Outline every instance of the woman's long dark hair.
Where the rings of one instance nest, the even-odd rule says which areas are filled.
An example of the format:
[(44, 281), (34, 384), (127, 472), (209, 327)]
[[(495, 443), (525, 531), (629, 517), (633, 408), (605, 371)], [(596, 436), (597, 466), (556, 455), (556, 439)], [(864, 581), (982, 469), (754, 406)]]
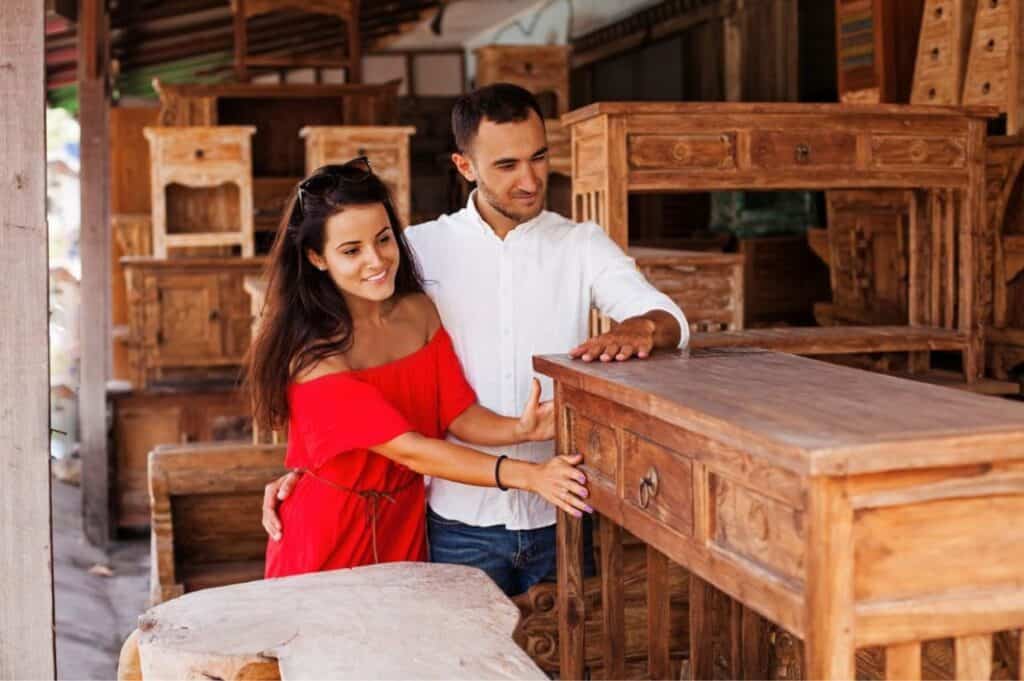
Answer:
[[(324, 254), (326, 221), (347, 206), (382, 203), (385, 207), (399, 252), (394, 297), (423, 291), (420, 273), (404, 237), (385, 185), (376, 175), (369, 173), (359, 181), (339, 180), (320, 193), (294, 189), (279, 226), (264, 275), (267, 285), (265, 302), (257, 332), (251, 343), (246, 360), (246, 386), (253, 406), (255, 423), (267, 430), (284, 427), (289, 416), (287, 393), (289, 383), (305, 369), (324, 359), (344, 352), (351, 347), (353, 330), (351, 314), (342, 295), (328, 273), (317, 268), (308, 260), (307, 251)], [(310, 178), (329, 173), (330, 168), (317, 169)]]

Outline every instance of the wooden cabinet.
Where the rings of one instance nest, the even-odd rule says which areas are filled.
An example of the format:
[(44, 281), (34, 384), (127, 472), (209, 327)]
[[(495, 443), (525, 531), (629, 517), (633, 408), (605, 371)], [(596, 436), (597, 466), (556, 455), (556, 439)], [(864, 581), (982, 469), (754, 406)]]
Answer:
[(147, 459), (149, 452), (159, 445), (245, 439), (249, 436), (251, 425), (250, 412), (241, 393), (233, 383), (158, 389), (142, 391), (112, 388), (107, 391), (112, 417), (111, 435), (114, 469), (111, 482), (114, 487), (111, 497), (116, 515), (116, 525), (121, 528), (142, 528), (150, 523), (150, 508), (147, 478)]
[[(152, 252), (155, 257), (166, 258), (171, 248), (238, 246), (244, 258), (254, 255), (254, 219), (251, 152), (250, 140), (256, 129), (250, 126), (198, 126), (194, 127), (154, 127), (144, 129), (150, 145), (152, 205)], [(168, 193), (177, 192), (180, 197), (191, 194), (196, 199), (203, 198), (203, 194), (189, 189), (210, 189), (204, 219), (190, 220), (187, 212), (169, 213)], [(211, 215), (219, 215), (220, 219), (210, 219)]]
[(655, 288), (669, 296), (684, 312), (692, 332), (705, 331), (734, 330), (743, 328), (744, 312), (743, 255), (633, 247), (628, 252), (635, 260), (639, 270)]
[(973, 23), (973, 31), (961, 101), (962, 105), (990, 105), (1007, 114), (1006, 134), (1011, 135), (1019, 134), (1024, 123), (1024, 18), (1024, 2), (1020, 0), (978, 0)]
[[(641, 678), (680, 678), (671, 661), (671, 606), (666, 577), (669, 560), (689, 570), (689, 678), (772, 678), (763, 646), (765, 628), (778, 625), (803, 642), (803, 678), (996, 678), (993, 661), (1018, 663), (1021, 648), (997, 651), (1002, 632), (1024, 629), (1024, 607), (1019, 590), (1024, 533), (1016, 519), (1024, 510), (1024, 490), (1018, 481), (1024, 465), (1024, 405), (755, 349), (733, 352), (718, 349), (681, 356), (666, 352), (641, 363), (616, 365), (584, 364), (559, 356), (534, 357), (534, 370), (554, 379), (558, 455), (586, 449), (583, 467), (590, 481), (588, 502), (600, 516), (603, 620), (598, 628), (585, 628), (581, 521), (558, 512), (558, 594), (560, 679), (585, 678), (586, 641), (596, 635), (605, 654), (607, 678), (624, 678), (621, 652), (625, 637), (623, 550), (615, 526), (646, 542), (649, 666)], [(956, 652), (941, 662), (942, 676), (932, 677), (930, 641), (951, 638)], [(708, 605), (717, 590), (734, 599), (722, 619)], [(874, 675), (863, 675), (858, 663), (874, 659)], [(724, 636), (726, 653), (719, 658), (713, 641)]]
[(474, 50), (477, 61), (475, 82), (478, 87), (500, 82), (511, 83), (527, 89), (543, 101), (546, 95), (553, 95), (555, 102), (554, 110), (544, 110), (545, 117), (557, 117), (569, 110), (569, 94), (570, 72), (569, 59), (571, 48), (557, 45), (489, 45)]
[(122, 258), (127, 277), (130, 314), (130, 342), (133, 385), (141, 388), (160, 381), (184, 377), (231, 376), (236, 373), (250, 340), (251, 319), (249, 298), (243, 288), (243, 277), (260, 273), (264, 264), (263, 258), (194, 258), (171, 260), (142, 257)]
[(895, 190), (853, 191), (827, 192), (829, 255), (834, 317), (851, 323), (872, 324), (905, 324), (908, 320), (908, 262), (909, 222), (913, 199), (909, 192)]
[(960, 103), (976, 0), (925, 0), (920, 30), (910, 102), (915, 104), (956, 105)]
[(411, 184), (409, 151), (410, 137), (416, 133), (416, 128), (405, 126), (312, 126), (303, 128), (300, 132), (306, 143), (306, 176), (322, 165), (343, 163), (359, 156), (367, 156), (374, 172), (387, 186), (400, 221), (403, 227), (409, 226), (411, 207)]

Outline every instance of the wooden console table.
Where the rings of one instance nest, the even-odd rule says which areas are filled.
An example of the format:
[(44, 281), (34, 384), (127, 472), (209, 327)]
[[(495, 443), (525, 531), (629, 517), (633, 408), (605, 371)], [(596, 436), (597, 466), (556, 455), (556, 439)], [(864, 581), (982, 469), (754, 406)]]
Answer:
[[(534, 369), (555, 379), (558, 454), (583, 453), (592, 505), (600, 517), (604, 657), (608, 678), (622, 678), (623, 621), (621, 528), (648, 543), (649, 678), (669, 678), (669, 601), (664, 596), (667, 560), (691, 570), (690, 621), (692, 678), (711, 677), (709, 583), (743, 604), (742, 617), (732, 620), (734, 632), (756, 631), (762, 615), (804, 641), (808, 678), (854, 678), (855, 650), (884, 646), (888, 678), (920, 678), (922, 641), (955, 638), (956, 678), (990, 678), (994, 633), (1024, 628), (1024, 525), (1024, 405), (760, 350), (717, 349), (615, 364), (586, 364), (560, 356), (535, 357)], [(581, 521), (560, 512), (558, 524), (561, 679), (584, 676)], [(737, 648), (754, 658), (745, 673), (763, 679), (753, 645)]]
[[(908, 325), (955, 328), (970, 339), (964, 370), (969, 382), (980, 375), (983, 360), (981, 325), (976, 310), (975, 256), (978, 236), (985, 224), (985, 118), (995, 114), (995, 109), (882, 105), (619, 102), (596, 103), (564, 115), (561, 120), (571, 131), (574, 220), (596, 220), (623, 249), (628, 245), (628, 194), (733, 190), (912, 189), (908, 247)], [(945, 282), (934, 262), (944, 245), (956, 253), (959, 264), (955, 288), (957, 319), (950, 324), (936, 314), (933, 302)]]

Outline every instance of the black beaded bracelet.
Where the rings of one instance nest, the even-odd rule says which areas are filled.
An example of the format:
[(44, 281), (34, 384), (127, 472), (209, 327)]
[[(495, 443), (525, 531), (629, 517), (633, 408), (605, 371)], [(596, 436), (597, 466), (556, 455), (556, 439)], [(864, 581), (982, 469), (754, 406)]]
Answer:
[(497, 459), (495, 466), (494, 472), (494, 476), (496, 484), (499, 490), (506, 491), (509, 489), (503, 485), (500, 479), (500, 466), (503, 460), (509, 458), (505, 455), (500, 455)]

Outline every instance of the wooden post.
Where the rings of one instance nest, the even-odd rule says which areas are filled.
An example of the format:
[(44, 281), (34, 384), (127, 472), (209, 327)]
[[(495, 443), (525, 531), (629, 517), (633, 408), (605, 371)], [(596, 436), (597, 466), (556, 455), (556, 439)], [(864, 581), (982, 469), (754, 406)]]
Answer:
[(106, 424), (106, 384), (109, 374), (111, 348), (110, 333), (110, 239), (108, 193), (109, 152), (107, 70), (109, 40), (107, 26), (106, 3), (101, 0), (81, 0), (78, 31), (81, 150), (81, 228), (82, 290), (89, 293), (82, 297), (81, 318), (81, 381), (79, 395), (79, 409), (81, 436), (84, 525), (87, 538), (94, 544), (104, 545), (110, 537), (109, 488), (109, 471)]
[(346, 71), (346, 83), (362, 83), (362, 54), (359, 21), (359, 2), (356, 0), (351, 3), (351, 10), (346, 20), (347, 46), (349, 65)]
[(3, 0), (0, 9), (0, 109), (0, 269), (4, 274), (4, 284), (0, 289), (0, 425), (0, 679), (55, 678), (49, 459), (49, 424), (47, 234), (45, 200), (45, 126), (44, 5), (37, 0)]

